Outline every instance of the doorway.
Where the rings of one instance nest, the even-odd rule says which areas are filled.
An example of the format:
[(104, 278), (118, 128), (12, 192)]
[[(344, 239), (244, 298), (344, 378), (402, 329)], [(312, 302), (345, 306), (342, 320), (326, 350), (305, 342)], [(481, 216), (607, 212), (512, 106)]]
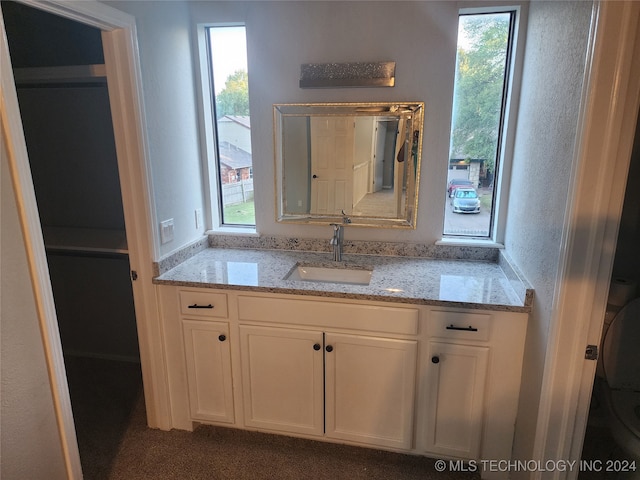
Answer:
[[(603, 478), (634, 478), (633, 474), (640, 475), (640, 465), (635, 465), (635, 471), (624, 472), (622, 468), (626, 461), (630, 461), (629, 455), (617, 444), (612, 435), (609, 425), (609, 417), (612, 413), (607, 406), (606, 371), (601, 360), (605, 353), (602, 347), (606, 333), (615, 316), (623, 306), (640, 295), (640, 289), (636, 288), (635, 291), (626, 288), (624, 295), (610, 293), (605, 316), (601, 344), (599, 350), (599, 358), (595, 377), (582, 453), (582, 458), (586, 462), (579, 475), (579, 480), (595, 480)], [(637, 247), (640, 242), (640, 111), (637, 119), (633, 149), (631, 156), (615, 253), (612, 278), (623, 278), (635, 283), (640, 282), (640, 257), (637, 253)], [(608, 472), (606, 467), (611, 467)]]
[(142, 379), (123, 205), (100, 30), (14, 2), (1, 2), (39, 214), (44, 236), (50, 280), (52, 286), (80, 455), (85, 478), (96, 478), (109, 467), (124, 427), (134, 407), (142, 408)]

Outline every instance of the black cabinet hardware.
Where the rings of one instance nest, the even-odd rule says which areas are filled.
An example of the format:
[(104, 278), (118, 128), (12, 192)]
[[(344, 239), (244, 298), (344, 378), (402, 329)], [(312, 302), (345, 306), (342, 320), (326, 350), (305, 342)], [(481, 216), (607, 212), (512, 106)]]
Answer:
[(478, 331), (478, 329), (472, 326), (464, 327), (459, 327), (452, 325), (450, 325), (445, 328), (448, 330), (468, 331), (470, 331), (474, 332)]
[(212, 309), (215, 307), (211, 304), (205, 305), (192, 304), (194, 305), (189, 305), (188, 308), (193, 309)]

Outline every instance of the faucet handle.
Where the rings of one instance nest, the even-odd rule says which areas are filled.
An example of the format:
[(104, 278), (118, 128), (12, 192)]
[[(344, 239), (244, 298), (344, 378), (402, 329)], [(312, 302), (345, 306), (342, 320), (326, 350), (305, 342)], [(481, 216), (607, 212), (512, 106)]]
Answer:
[(351, 220), (344, 211), (342, 208), (341, 212), (343, 217), (342, 222), (344, 224), (350, 224), (351, 222)]

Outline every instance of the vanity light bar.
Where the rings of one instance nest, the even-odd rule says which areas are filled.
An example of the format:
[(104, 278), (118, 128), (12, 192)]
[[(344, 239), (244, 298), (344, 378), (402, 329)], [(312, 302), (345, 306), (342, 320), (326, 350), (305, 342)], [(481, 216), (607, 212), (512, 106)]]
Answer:
[(395, 83), (395, 62), (358, 62), (354, 63), (302, 64), (299, 84), (300, 88), (362, 87), (393, 87)]

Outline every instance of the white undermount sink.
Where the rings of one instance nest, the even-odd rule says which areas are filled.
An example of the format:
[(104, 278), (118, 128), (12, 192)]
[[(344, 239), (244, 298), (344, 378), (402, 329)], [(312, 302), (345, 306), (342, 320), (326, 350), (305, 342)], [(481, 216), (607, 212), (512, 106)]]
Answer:
[(293, 269), (284, 279), (289, 280), (315, 282), (355, 284), (358, 285), (369, 285), (372, 273), (371, 269), (358, 269), (333, 267), (303, 266), (299, 265)]

